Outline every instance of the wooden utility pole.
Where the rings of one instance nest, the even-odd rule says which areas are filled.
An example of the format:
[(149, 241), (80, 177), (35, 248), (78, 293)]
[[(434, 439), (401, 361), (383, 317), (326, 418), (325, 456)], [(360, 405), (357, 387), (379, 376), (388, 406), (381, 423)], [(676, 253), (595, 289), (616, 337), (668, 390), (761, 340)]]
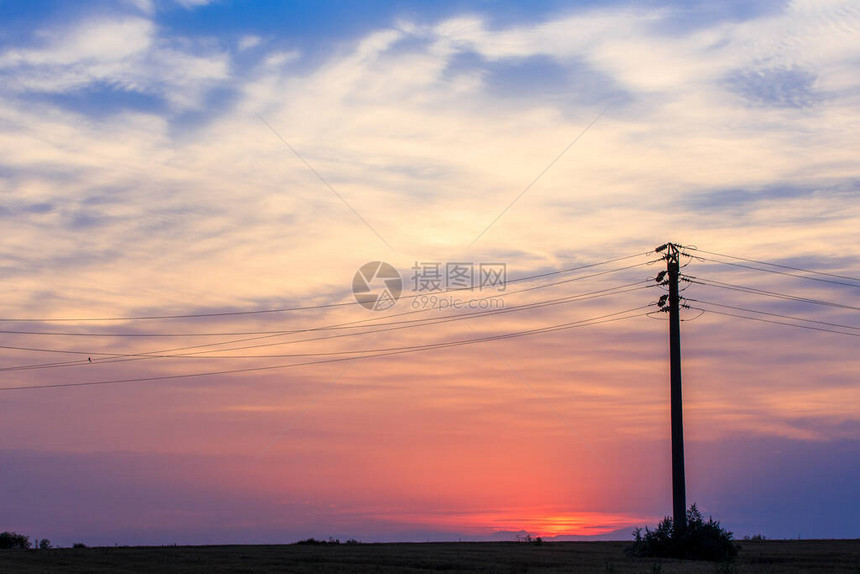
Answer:
[(665, 258), (667, 262), (669, 327), (670, 361), (671, 417), (672, 455), (673, 511), (673, 520), (675, 535), (686, 529), (686, 498), (683, 425), (680, 330), (680, 305), (679, 284), (680, 266), (679, 261), (681, 253), (677, 245), (668, 243), (657, 251), (666, 251)]

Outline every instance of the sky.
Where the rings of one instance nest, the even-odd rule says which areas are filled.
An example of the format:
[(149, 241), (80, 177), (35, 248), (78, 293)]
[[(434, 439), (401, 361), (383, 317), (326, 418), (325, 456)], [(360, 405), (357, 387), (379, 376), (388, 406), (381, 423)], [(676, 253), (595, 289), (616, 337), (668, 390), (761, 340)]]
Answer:
[[(0, 332), (1, 528), (62, 544), (280, 543), (311, 537), (370, 541), (511, 540), (526, 533), (551, 539), (620, 538), (671, 513), (668, 323), (655, 305), (663, 287), (652, 280), (665, 265), (654, 248), (671, 241), (684, 246), (683, 357), (687, 498), (739, 536), (860, 538), (860, 391), (857, 347), (860, 273), (860, 6), (851, 1), (733, 2), (290, 1), (160, 0), (70, 2), (0, 0)], [(401, 277), (401, 297), (391, 309), (368, 310), (355, 303), (354, 278), (364, 263), (386, 261)], [(426, 282), (455, 263), (470, 270), (474, 289), (445, 292)], [(504, 269), (504, 282), (481, 284), (482, 270)], [(393, 286), (370, 274), (372, 294)]]

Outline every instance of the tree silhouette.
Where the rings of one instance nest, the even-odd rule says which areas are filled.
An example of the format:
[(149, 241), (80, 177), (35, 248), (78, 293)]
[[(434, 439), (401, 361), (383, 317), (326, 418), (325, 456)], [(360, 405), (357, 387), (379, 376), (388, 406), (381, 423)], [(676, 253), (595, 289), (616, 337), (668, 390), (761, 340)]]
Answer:
[(733, 542), (733, 534), (723, 528), (710, 516), (707, 523), (694, 503), (687, 512), (687, 526), (681, 533), (675, 533), (673, 519), (669, 516), (660, 522), (654, 531), (646, 527), (643, 536), (641, 528), (636, 528), (633, 533), (634, 539), (632, 546), (628, 548), (628, 553), (635, 556), (642, 556), (689, 559), (694, 560), (725, 561), (733, 559), (739, 550)]
[(5, 531), (0, 534), (0, 549), (29, 549), (31, 545), (29, 537), (15, 532)]

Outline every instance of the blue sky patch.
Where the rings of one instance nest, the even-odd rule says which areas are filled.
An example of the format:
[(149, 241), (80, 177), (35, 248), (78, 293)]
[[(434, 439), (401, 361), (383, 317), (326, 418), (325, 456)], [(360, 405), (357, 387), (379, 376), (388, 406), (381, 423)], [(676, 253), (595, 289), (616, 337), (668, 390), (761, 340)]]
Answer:
[(166, 102), (161, 96), (123, 89), (98, 82), (81, 89), (59, 93), (43, 94), (29, 94), (25, 97), (32, 97), (55, 105), (73, 112), (95, 118), (104, 118), (118, 113), (131, 112), (149, 113), (159, 115), (166, 113), (168, 107)]
[(820, 95), (813, 89), (816, 77), (814, 73), (800, 68), (769, 68), (761, 70), (745, 70), (736, 72), (726, 79), (726, 83), (730, 90), (744, 98), (752, 105), (781, 108), (809, 108), (822, 99)]
[(629, 98), (629, 94), (619, 88), (612, 78), (593, 69), (583, 62), (577, 61), (562, 63), (551, 57), (542, 55), (491, 61), (474, 52), (464, 52), (453, 57), (446, 71), (449, 77), (466, 72), (482, 72), (485, 91), (492, 97), (526, 99), (533, 101), (550, 100), (562, 103), (561, 108), (567, 107), (564, 102), (588, 105), (616, 102)]

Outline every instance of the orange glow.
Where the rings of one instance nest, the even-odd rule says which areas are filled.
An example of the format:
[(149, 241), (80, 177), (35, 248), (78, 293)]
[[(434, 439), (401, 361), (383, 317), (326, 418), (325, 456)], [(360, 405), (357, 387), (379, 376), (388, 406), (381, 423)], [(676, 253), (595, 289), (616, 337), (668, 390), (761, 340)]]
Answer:
[(430, 524), (453, 531), (464, 532), (477, 536), (485, 536), (497, 533), (511, 533), (511, 539), (515, 533), (524, 532), (530, 535), (548, 538), (570, 536), (591, 536), (609, 533), (619, 529), (647, 523), (655, 517), (636, 516), (593, 512), (562, 514), (547, 514), (546, 508), (519, 508), (506, 511), (455, 513), (441, 515), (427, 514), (403, 515), (379, 515), (380, 518), (392, 519), (397, 522), (413, 526)]

